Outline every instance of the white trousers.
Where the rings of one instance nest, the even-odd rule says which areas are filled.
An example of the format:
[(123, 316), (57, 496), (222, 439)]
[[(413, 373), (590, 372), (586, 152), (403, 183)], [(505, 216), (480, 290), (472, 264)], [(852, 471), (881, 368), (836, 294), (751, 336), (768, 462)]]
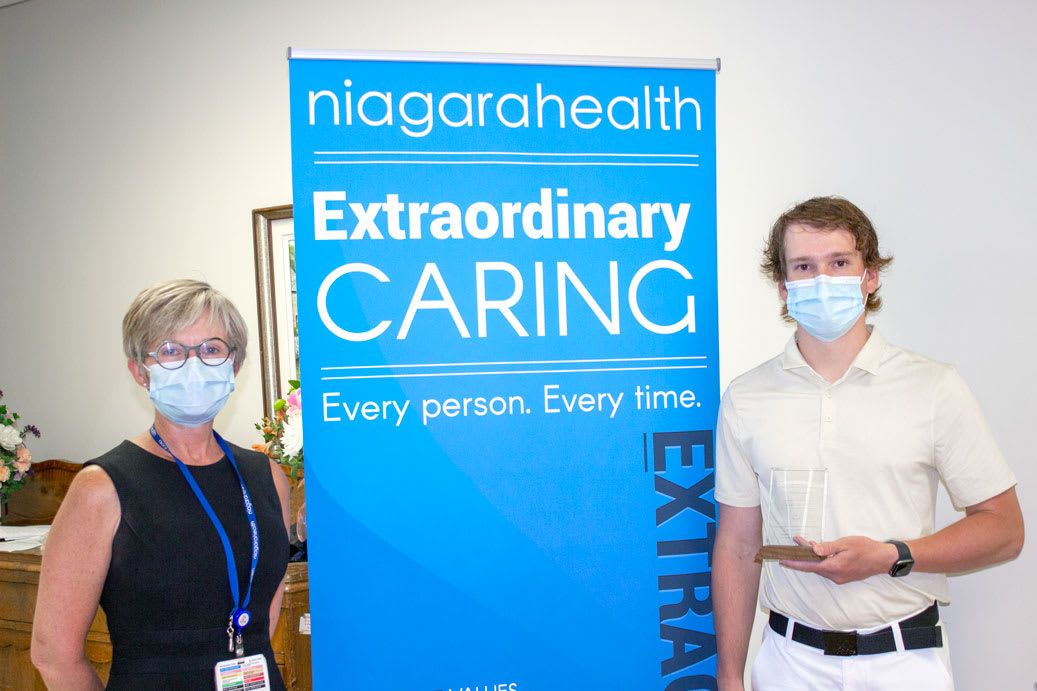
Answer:
[(898, 629), (894, 624), (894, 635), (898, 642), (898, 651), (880, 654), (853, 656), (826, 656), (821, 650), (793, 641), (791, 637), (793, 627), (791, 619), (785, 637), (766, 626), (761, 647), (752, 665), (751, 679), (753, 691), (953, 691), (954, 687), (947, 644), (947, 631), (942, 622), (944, 647), (915, 650), (903, 650)]

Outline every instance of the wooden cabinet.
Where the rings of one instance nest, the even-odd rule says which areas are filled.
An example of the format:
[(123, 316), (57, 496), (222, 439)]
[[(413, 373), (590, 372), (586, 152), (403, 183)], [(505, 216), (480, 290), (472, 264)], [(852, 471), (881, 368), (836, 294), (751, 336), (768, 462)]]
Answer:
[(41, 525), (51, 523), (76, 473), (82, 468), (82, 464), (58, 460), (48, 460), (38, 463), (34, 463), (32, 467), (34, 475), (21, 489), (12, 495), (9, 502), (0, 506), (2, 514), (1, 524), (10, 526)]
[[(0, 691), (46, 691), (46, 687), (30, 661), (31, 628), (38, 586), (41, 555), (39, 548), (24, 552), (0, 553)], [(103, 681), (107, 680), (111, 659), (111, 648), (104, 614), (99, 610), (89, 630), (86, 649), (88, 658), (98, 671)]]
[[(0, 691), (47, 691), (30, 660), (31, 629), (38, 585), (42, 553), (38, 549), (24, 552), (0, 553)], [(290, 691), (310, 691), (312, 687), (311, 677), (309, 636), (299, 634), (299, 618), (309, 611), (308, 567), (306, 563), (289, 563), (280, 619), (272, 640), (276, 662)], [(104, 614), (99, 609), (88, 633), (86, 654), (103, 681), (107, 681), (112, 652)]]
[(271, 641), (277, 663), (289, 691), (312, 691), (311, 656), (311, 641), (309, 633), (300, 634), (300, 621), (303, 615), (310, 616), (309, 596), (308, 564), (304, 562), (291, 562), (288, 566), (285, 591), (278, 623)]

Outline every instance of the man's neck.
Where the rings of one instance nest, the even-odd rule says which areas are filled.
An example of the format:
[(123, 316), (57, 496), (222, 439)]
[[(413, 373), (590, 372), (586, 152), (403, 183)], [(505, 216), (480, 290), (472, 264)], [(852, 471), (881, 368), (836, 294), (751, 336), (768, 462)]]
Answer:
[(800, 327), (797, 328), (796, 337), (797, 346), (806, 363), (827, 382), (833, 383), (843, 376), (867, 341), (870, 335), (863, 314), (848, 332), (836, 340), (829, 342), (820, 341)]

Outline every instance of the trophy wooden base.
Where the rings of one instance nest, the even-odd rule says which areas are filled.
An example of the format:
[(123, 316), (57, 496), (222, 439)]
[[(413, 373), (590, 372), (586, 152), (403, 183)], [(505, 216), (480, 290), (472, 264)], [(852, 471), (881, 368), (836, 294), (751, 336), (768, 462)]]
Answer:
[(825, 558), (815, 554), (811, 546), (781, 545), (765, 545), (760, 548), (755, 557), (754, 562), (761, 563), (765, 560), (812, 561), (820, 561)]

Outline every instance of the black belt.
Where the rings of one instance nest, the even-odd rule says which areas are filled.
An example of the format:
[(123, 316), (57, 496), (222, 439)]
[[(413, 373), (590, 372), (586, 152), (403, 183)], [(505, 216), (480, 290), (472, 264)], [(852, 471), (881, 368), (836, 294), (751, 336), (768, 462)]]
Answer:
[[(848, 656), (877, 654), (891, 652), (897, 650), (892, 627), (864, 634), (853, 631), (847, 632), (815, 629), (795, 621), (791, 640), (825, 651), (824, 655)], [(899, 622), (904, 649), (909, 650), (943, 647), (942, 630), (937, 624), (939, 620), (938, 605), (934, 604), (918, 614)], [(770, 627), (779, 635), (786, 636), (789, 618), (772, 610), (769, 620)]]

